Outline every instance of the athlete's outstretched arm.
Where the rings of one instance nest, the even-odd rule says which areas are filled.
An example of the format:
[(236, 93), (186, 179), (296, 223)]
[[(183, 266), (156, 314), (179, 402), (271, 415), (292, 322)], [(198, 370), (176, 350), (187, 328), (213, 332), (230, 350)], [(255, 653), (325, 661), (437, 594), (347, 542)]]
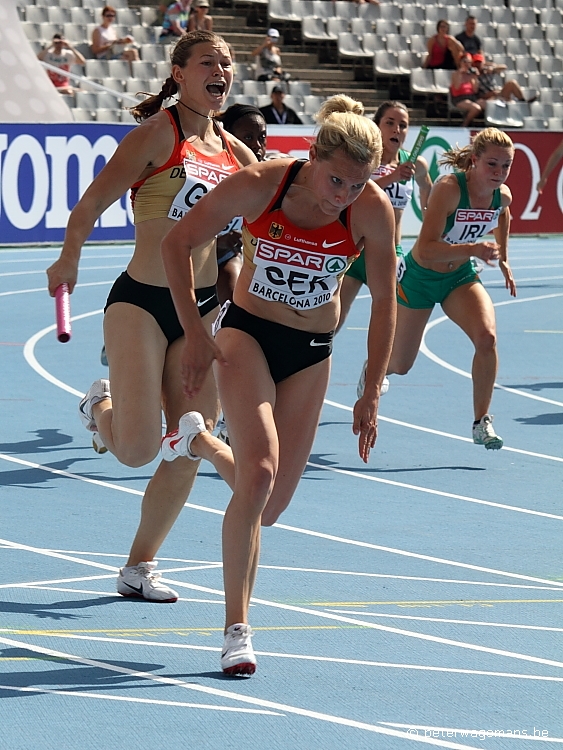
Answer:
[(505, 279), (505, 286), (510, 292), (511, 296), (516, 296), (516, 284), (508, 260), (508, 245), (510, 228), (511, 216), (509, 207), (512, 199), (511, 193), (507, 185), (502, 185), (501, 190), (502, 194), (503, 210), (500, 215), (498, 225), (493, 231), (497, 243), (499, 247), (499, 267)]
[(432, 186), (432, 181), (430, 176), (427, 161), (422, 157), (418, 157), (416, 161), (414, 177), (419, 189), (420, 207), (423, 215), (425, 214)]
[(155, 116), (127, 134), (121, 142), (112, 157), (92, 182), (72, 211), (67, 226), (64, 243), (59, 259), (47, 269), (49, 293), (54, 296), (56, 288), (62, 283), (68, 283), (71, 294), (76, 283), (79, 262), (82, 246), (92, 231), (96, 221), (107, 208), (118, 199), (138, 180), (142, 177), (144, 172), (165, 163), (171, 152), (174, 144), (174, 132), (163, 112)]
[(536, 188), (537, 192), (541, 194), (545, 186), (549, 176), (557, 164), (563, 156), (563, 139), (550, 156), (539, 181)]
[(370, 451), (374, 446), (377, 435), (377, 415), (381, 385), (387, 369), (392, 347), (396, 317), (396, 257), (394, 244), (395, 226), (394, 212), (386, 195), (377, 185), (368, 185), (352, 210), (352, 228), (362, 230), (368, 286), (372, 297), (371, 312), (368, 333), (368, 356), (364, 394), (355, 404), (353, 432), (359, 436), (359, 455), (367, 463)]

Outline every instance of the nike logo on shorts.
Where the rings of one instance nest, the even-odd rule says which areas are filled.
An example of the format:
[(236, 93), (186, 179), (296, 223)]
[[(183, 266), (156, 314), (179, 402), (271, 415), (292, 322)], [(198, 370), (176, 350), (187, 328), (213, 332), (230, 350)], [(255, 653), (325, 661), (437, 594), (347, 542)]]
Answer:
[(198, 300), (197, 303), (196, 302), (198, 308), (202, 307), (203, 306), (208, 302), (212, 300), (213, 300), (215, 295), (213, 295), (208, 298), (204, 300)]
[(325, 239), (322, 244), (322, 247), (326, 249), (336, 246), (345, 242), (345, 240), (337, 241), (338, 242), (328, 243)]
[(329, 346), (330, 344), (330, 342), (318, 342), (314, 339), (310, 341), (310, 346), (314, 347), (319, 346)]

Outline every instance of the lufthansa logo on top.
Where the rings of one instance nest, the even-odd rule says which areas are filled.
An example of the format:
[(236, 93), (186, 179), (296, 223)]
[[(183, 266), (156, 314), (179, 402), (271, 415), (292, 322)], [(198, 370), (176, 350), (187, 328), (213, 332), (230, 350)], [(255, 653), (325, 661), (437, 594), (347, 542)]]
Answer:
[(284, 230), (284, 226), (276, 222), (272, 222), (268, 231), (268, 235), (273, 239), (279, 239), (282, 235)]

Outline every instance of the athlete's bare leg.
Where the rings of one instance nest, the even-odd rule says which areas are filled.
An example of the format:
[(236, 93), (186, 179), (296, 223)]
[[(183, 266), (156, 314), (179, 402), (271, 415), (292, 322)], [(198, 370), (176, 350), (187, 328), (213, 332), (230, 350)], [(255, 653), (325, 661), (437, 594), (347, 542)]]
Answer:
[[(223, 565), (226, 602), (226, 627), (238, 622), (247, 622), (249, 602), (255, 579), (259, 555), (261, 517), (272, 495), (276, 506), (269, 514), (273, 520), (289, 502), (307, 460), (317, 426), (320, 409), (328, 380), (329, 360), (301, 372), (275, 387), (262, 351), (257, 342), (246, 333), (233, 329), (223, 329), (218, 333), (217, 340), (229, 364), (228, 368), (216, 367), (216, 374), (229, 430), (229, 435), (237, 467), (234, 493), (226, 513), (223, 526)], [(282, 405), (287, 411), (280, 424), (280, 436), (275, 420), (281, 415)], [(297, 403), (289, 404), (293, 395)]]
[(361, 281), (351, 276), (344, 275), (342, 282), (340, 293), (340, 315), (336, 331), (337, 334), (341, 329), (347, 317), (353, 303), (363, 284)]
[(404, 375), (411, 369), (417, 357), (424, 330), (433, 309), (412, 309), (398, 303), (396, 326), (392, 351), (388, 367), (387, 374), (395, 374)]
[(480, 283), (472, 283), (458, 287), (448, 295), (442, 306), (447, 316), (464, 331), (473, 343), (475, 350), (472, 367), (474, 414), (475, 420), (479, 420), (489, 412), (498, 365), (498, 357), (496, 345), (496, 328), (494, 307), (488, 293)]

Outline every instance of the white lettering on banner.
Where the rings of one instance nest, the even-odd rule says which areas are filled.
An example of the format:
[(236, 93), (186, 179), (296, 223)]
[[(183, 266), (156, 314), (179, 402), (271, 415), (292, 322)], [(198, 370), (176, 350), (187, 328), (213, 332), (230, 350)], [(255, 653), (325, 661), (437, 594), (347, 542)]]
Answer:
[[(2, 183), (2, 153), (6, 150), (7, 146), (8, 139), (7, 134), (0, 134), (0, 186)], [(0, 216), (1, 214), (1, 204), (0, 206)]]
[(254, 257), (256, 266), (249, 291), (265, 300), (281, 302), (297, 309), (311, 309), (325, 304), (331, 300), (338, 286), (338, 276), (346, 269), (348, 258), (344, 256), (316, 253), (303, 248), (295, 248), (259, 239)]
[[(68, 205), (68, 162), (71, 157), (76, 157), (78, 164), (78, 196), (82, 196), (94, 178), (94, 167), (98, 157), (103, 157), (107, 163), (117, 148), (118, 142), (111, 136), (105, 135), (96, 140), (93, 145), (84, 135), (76, 135), (69, 138), (62, 136), (46, 136), (45, 152), (51, 157), (51, 207), (45, 216), (46, 228), (65, 228), (71, 211)], [(108, 227), (124, 227), (127, 223), (127, 214), (121, 203), (121, 197), (103, 213), (97, 226)]]
[(538, 198), (536, 187), (541, 175), (538, 160), (534, 152), (527, 145), (520, 143), (514, 143), (515, 150), (520, 150), (526, 155), (529, 161), (531, 170), (531, 180), (529, 200), (520, 217), (521, 220), (534, 221), (538, 220), (542, 210), (541, 206), (532, 211)]
[(563, 214), (563, 168), (559, 173), (557, 181), (556, 194), (559, 207), (560, 210)]
[[(33, 137), (29, 135), (20, 135), (13, 140), (6, 153), (2, 176), (2, 191), (5, 214), (12, 225), (18, 229), (31, 229), (37, 225), (43, 217), (47, 208), (49, 193), (49, 172), (46, 155), (40, 143)], [(23, 156), (28, 156), (31, 162), (33, 171), (33, 188), (31, 205), (27, 211), (22, 208), (19, 191), (18, 180), (21, 163)]]

